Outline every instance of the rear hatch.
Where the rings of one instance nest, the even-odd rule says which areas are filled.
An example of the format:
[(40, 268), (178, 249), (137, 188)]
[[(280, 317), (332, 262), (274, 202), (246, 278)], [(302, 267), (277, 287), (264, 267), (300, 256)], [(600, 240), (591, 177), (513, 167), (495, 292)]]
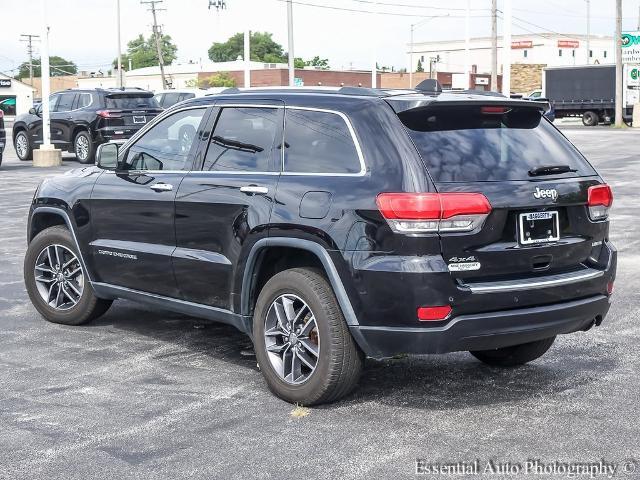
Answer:
[(134, 132), (143, 126), (162, 111), (152, 93), (150, 92), (141, 91), (139, 92), (117, 92), (105, 94), (105, 109), (99, 111), (98, 114), (101, 118), (99, 128), (115, 129), (119, 132)]
[(491, 205), (490, 212), (471, 232), (440, 233), (442, 254), (452, 276), (461, 283), (509, 280), (579, 270), (596, 263), (604, 240), (607, 235), (606, 208), (603, 217), (592, 219), (587, 205), (590, 187), (603, 183), (593, 168), (567, 139), (543, 117), (537, 106), (496, 106), (492, 101), (491, 106), (476, 105), (461, 105), (431, 106), (406, 110), (398, 114), (416, 146), (439, 193), (464, 192), (483, 194)]

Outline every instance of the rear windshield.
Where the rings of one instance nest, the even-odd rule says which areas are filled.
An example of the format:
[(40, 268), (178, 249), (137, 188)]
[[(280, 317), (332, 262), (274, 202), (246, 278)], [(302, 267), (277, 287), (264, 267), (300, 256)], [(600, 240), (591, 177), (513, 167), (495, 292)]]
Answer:
[(128, 95), (110, 95), (105, 98), (107, 109), (121, 109), (125, 110), (127, 109), (150, 108), (159, 108), (159, 104), (154, 97), (148, 94), (144, 95), (126, 94)]
[(566, 177), (595, 175), (595, 171), (576, 149), (534, 108), (515, 108), (499, 113), (487, 113), (488, 109), (478, 106), (455, 107), (444, 106), (425, 109), (413, 109), (398, 114), (407, 129), (435, 181), (450, 182), (525, 180), (533, 178), (528, 171), (542, 166), (567, 165), (574, 171), (555, 175)]

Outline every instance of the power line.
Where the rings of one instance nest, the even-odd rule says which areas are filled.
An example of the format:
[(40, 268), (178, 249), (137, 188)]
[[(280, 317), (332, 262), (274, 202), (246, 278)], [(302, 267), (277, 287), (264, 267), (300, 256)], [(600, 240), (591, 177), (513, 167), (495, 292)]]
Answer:
[[(372, 0), (351, 0), (358, 3), (376, 5), (391, 6), (396, 7), (413, 8), (434, 10), (457, 11), (466, 11), (466, 8), (455, 8), (434, 6), (424, 5), (417, 5), (397, 3), (381, 2), (376, 1)], [(484, 8), (472, 8), (471, 11), (487, 11), (490, 9)]]
[[(387, 12), (367, 10), (353, 8), (341, 7), (305, 2), (292, 0), (293, 4), (331, 10), (370, 14), (392, 16), (422, 18), (429, 18), (433, 15), (421, 14), (417, 14), (393, 12)], [(465, 18), (465, 15), (451, 15), (446, 18)], [(486, 18), (490, 15), (472, 15), (471, 18)], [(289, 1), (287, 0), (275, 0), (282, 3)]]

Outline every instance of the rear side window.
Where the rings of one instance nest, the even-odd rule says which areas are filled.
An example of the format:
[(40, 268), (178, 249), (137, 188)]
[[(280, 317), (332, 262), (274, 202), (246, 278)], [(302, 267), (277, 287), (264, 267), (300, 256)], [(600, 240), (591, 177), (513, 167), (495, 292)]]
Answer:
[(84, 108), (92, 104), (92, 98), (90, 93), (81, 93), (80, 95), (79, 93), (77, 108)]
[(170, 92), (172, 93), (166, 93), (162, 102), (162, 107), (167, 108), (174, 105), (174, 104), (178, 103), (180, 94), (175, 92)]
[(76, 97), (76, 93), (62, 93), (56, 109), (57, 112), (62, 112), (71, 111), (73, 108), (73, 103)]
[(124, 110), (128, 109), (151, 108), (158, 108), (159, 106), (155, 98), (152, 96), (129, 94), (119, 94), (117, 95), (111, 94), (105, 97), (105, 104), (107, 109), (120, 109)]
[(227, 107), (221, 109), (209, 145), (202, 170), (213, 171), (250, 172), (263, 172), (270, 171), (270, 163), (275, 137), (282, 118), (277, 108), (241, 107)]
[(567, 165), (576, 172), (564, 173), (562, 177), (595, 175), (595, 171), (581, 155), (535, 108), (514, 108), (502, 113), (483, 113), (482, 107), (444, 107), (417, 109), (401, 112), (399, 116), (409, 133), (435, 181), (448, 182), (497, 181), (532, 179), (528, 171), (537, 167), (553, 165)]
[(285, 123), (285, 144), (284, 171), (292, 173), (314, 173), (341, 174), (358, 173), (361, 169), (360, 157), (350, 130), (344, 118), (336, 113), (320, 111), (288, 108), (286, 112)]

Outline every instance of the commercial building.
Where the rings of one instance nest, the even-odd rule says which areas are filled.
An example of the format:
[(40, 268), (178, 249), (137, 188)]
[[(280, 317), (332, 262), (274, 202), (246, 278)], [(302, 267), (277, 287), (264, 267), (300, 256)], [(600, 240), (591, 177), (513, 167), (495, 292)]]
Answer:
[[(612, 36), (608, 36), (549, 33), (519, 34), (512, 36), (511, 49), (511, 63), (552, 66), (567, 66), (591, 64), (615, 63), (615, 43)], [(416, 42), (409, 46), (409, 62), (416, 71), (419, 62), (425, 71), (433, 71), (464, 72), (466, 56), (464, 39), (455, 40)], [(470, 53), (471, 71), (479, 73), (491, 73), (491, 37), (470, 38)], [(502, 38), (498, 37), (498, 63), (500, 74), (503, 57)]]
[(33, 87), (13, 78), (0, 73), (0, 109), (2, 109), (5, 115), (15, 115), (25, 113), (33, 106), (34, 92)]

